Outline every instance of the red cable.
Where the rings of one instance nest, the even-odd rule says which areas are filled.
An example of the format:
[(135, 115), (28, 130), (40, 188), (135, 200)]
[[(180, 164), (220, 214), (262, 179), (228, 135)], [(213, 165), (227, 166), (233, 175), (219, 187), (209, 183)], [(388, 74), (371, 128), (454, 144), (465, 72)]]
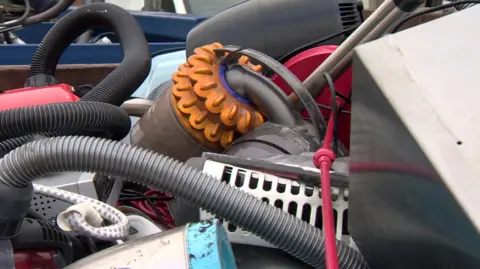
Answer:
[(316, 167), (320, 169), (321, 173), (320, 179), (321, 183), (322, 214), (323, 215), (325, 251), (326, 261), (326, 269), (339, 269), (337, 250), (336, 247), (336, 236), (332, 200), (331, 193), (330, 170), (332, 163), (335, 159), (335, 155), (331, 148), (331, 143), (333, 139), (334, 128), (333, 113), (332, 112), (329, 120), (323, 145), (315, 154), (313, 160)]
[[(148, 216), (153, 220), (159, 221), (159, 218), (162, 218), (163, 222), (165, 222), (170, 228), (174, 227), (174, 221), (170, 213), (167, 202), (162, 200), (158, 200), (153, 202), (160, 215), (159, 217), (148, 201), (144, 200), (139, 200), (137, 201), (131, 201), (131, 205), (144, 213)], [(160, 192), (155, 190), (150, 190), (146, 192), (145, 191), (144, 195), (149, 196), (172, 197), (171, 196)]]

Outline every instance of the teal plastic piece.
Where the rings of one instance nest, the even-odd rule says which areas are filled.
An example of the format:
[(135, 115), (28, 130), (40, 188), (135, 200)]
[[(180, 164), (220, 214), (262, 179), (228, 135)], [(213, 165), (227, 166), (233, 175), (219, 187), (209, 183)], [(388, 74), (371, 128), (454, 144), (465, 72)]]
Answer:
[(152, 58), (152, 65), (149, 75), (145, 80), (141, 86), (137, 89), (133, 95), (134, 97), (145, 98), (157, 87), (164, 82), (171, 79), (173, 74), (178, 70), (178, 66), (182, 64), (186, 61), (186, 54), (185, 50), (169, 53), (159, 55)]
[(187, 245), (188, 257), (190, 269), (237, 269), (236, 264), (232, 249), (226, 233), (221, 223), (217, 220), (210, 220), (202, 222), (189, 224), (187, 228)]

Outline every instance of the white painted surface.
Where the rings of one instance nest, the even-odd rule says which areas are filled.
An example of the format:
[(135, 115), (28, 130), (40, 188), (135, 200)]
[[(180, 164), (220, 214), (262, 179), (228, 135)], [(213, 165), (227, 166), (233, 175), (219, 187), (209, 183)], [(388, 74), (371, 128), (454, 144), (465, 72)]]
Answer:
[(130, 10), (140, 10), (142, 9), (144, 5), (144, 1), (142, 0), (106, 0), (105, 2), (114, 4), (119, 6), (125, 9)]

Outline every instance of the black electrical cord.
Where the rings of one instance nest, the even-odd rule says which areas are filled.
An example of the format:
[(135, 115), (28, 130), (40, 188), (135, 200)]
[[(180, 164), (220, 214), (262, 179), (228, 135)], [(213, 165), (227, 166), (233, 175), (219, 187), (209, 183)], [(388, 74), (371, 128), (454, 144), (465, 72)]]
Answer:
[(344, 35), (356, 29), (358, 27), (351, 27), (331, 35), (322, 38), (311, 42), (301, 46), (287, 53), (280, 57), (277, 61), (283, 64), (284, 63), (294, 56), (301, 52), (312, 48), (320, 45), (320, 44), (330, 40), (339, 36)]
[(417, 17), (431, 13), (443, 10), (449, 8), (463, 5), (468, 4), (479, 4), (480, 0), (467, 0), (463, 1), (454, 2), (446, 4), (445, 4), (414, 13), (404, 18), (395, 24), (395, 25), (390, 31), (390, 33), (394, 33), (398, 32), (403, 25), (410, 20)]
[[(351, 113), (348, 111), (343, 110), (349, 105), (351, 105), (351, 89), (350, 92), (349, 96), (345, 99), (341, 98), (344, 100), (344, 104), (342, 106), (338, 111), (338, 113)], [(339, 96), (339, 94), (337, 91), (337, 96)]]
[(21, 17), (20, 18), (5, 22), (0, 23), (0, 28), (4, 28), (18, 26), (24, 24), (30, 13), (30, 1), (28, 0), (24, 0), (25, 6), (25, 10)]
[[(9, 31), (6, 31), (1, 33), (3, 37), (3, 41), (7, 44), (12, 44), (12, 42), (11, 38), (10, 33)], [(3, 13), (1, 11), (0, 14), (0, 23), (6, 22), (5, 21), (5, 17)], [(2, 43), (1, 41), (0, 43)]]
[[(338, 113), (342, 113), (351, 114), (351, 112), (346, 110), (345, 111), (345, 107), (350, 103), (345, 103), (342, 107), (342, 109), (340, 109), (339, 108)], [(332, 107), (330, 106), (325, 105), (321, 104), (317, 104), (319, 108), (323, 108), (325, 109), (332, 110)], [(325, 121), (329, 120), (328, 119), (328, 115), (326, 118), (325, 116)], [(306, 119), (310, 119), (307, 117), (303, 118)]]
[(157, 217), (157, 219), (164, 227), (169, 228), (171, 227), (168, 223), (163, 220), (163, 216), (162, 215), (157, 208), (153, 200), (151, 199), (146, 195), (140, 192), (134, 190), (128, 189), (124, 189), (123, 192), (128, 193), (134, 194), (139, 196), (148, 203), (154, 212)]
[(315, 130), (317, 138), (321, 141), (325, 135), (326, 125), (324, 118), (315, 100), (303, 84), (299, 81), (297, 77), (293, 74), (283, 65), (269, 56), (252, 49), (243, 49), (239, 47), (231, 46), (225, 46), (225, 47), (214, 50), (218, 52), (229, 53), (222, 62), (227, 64), (233, 60), (236, 55), (242, 55), (247, 56), (261, 64), (262, 66), (271, 70), (282, 78), (298, 97), (304, 106), (309, 115)]
[(134, 196), (132, 197), (121, 197), (117, 200), (120, 202), (126, 202), (142, 200), (162, 201), (168, 201), (173, 199), (174, 198), (166, 197), (148, 196), (143, 196), (145, 197), (139, 196)]
[(24, 25), (28, 25), (35, 24), (43, 22), (48, 21), (56, 17), (66, 10), (73, 4), (75, 0), (60, 0), (53, 6), (47, 10), (38, 14), (28, 17), (24, 20), (22, 24)]
[[(336, 92), (337, 97), (338, 97), (344, 101), (344, 103), (340, 109), (338, 111), (339, 115), (340, 113), (344, 113), (351, 114), (351, 112), (344, 109), (349, 105), (351, 105), (351, 89), (348, 98), (339, 92)], [(317, 105), (321, 108), (332, 110), (332, 107), (330, 106), (325, 105), (317, 103)], [(326, 118), (325, 116), (325, 121), (328, 121), (329, 117), (328, 115)], [(303, 119), (307, 119), (309, 118), (305, 118)]]
[(121, 201), (133, 201), (144, 200), (149, 199), (155, 201), (168, 201), (174, 198), (170, 197), (164, 197), (152, 195), (146, 195), (136, 191), (127, 189), (127, 191), (129, 191), (132, 193), (125, 192), (121, 192), (120, 196), (118, 200)]
[(337, 94), (335, 86), (333, 80), (329, 74), (324, 72), (324, 76), (330, 89), (331, 94), (332, 110), (332, 117), (334, 127), (333, 134), (333, 140), (332, 138), (333, 147), (332, 147), (335, 154), (338, 155), (338, 112), (339, 110), (337, 106), (337, 99), (336, 101)]
[[(472, 3), (470, 4), (466, 4), (458, 6), (455, 7), (455, 9), (459, 11), (465, 9), (476, 5), (476, 3)], [(459, 2), (456, 0), (452, 0), (449, 2)]]
[[(349, 105), (351, 105), (351, 89), (348, 97), (346, 97), (342, 94), (340, 92), (336, 92), (337, 97), (338, 97), (344, 101), (343, 105), (339, 108), (337, 112), (338, 114), (343, 113), (351, 114), (351, 112), (344, 109)], [(326, 108), (331, 110), (332, 108), (330, 107), (319, 104), (317, 104), (321, 107)], [(326, 121), (329, 120), (329, 116), (325, 118)]]
[[(343, 93), (337, 92), (336, 93), (337, 97), (338, 97), (346, 102), (350, 103), (350, 97), (347, 97), (342, 94)], [(351, 95), (351, 89), (349, 92), (349, 95)]]

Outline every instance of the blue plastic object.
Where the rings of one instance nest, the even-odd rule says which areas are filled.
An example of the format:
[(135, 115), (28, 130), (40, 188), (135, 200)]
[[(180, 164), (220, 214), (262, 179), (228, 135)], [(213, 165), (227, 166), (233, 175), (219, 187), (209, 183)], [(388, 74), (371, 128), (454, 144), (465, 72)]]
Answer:
[(169, 53), (159, 55), (152, 58), (152, 66), (149, 75), (140, 87), (136, 91), (133, 96), (142, 98), (146, 98), (154, 89), (164, 82), (172, 78), (173, 73), (177, 71), (179, 65), (183, 64), (186, 61), (185, 50)]
[(211, 269), (215, 268), (222, 269), (237, 269), (236, 265), (234, 255), (226, 233), (221, 223), (217, 220), (211, 220), (202, 222), (189, 224), (187, 228), (187, 249), (190, 269)]
[(219, 74), (220, 80), (222, 84), (222, 85), (234, 98), (243, 103), (251, 105), (252, 104), (248, 99), (244, 98), (236, 93), (230, 86), (227, 82), (225, 77), (226, 65), (221, 65), (220, 67)]

